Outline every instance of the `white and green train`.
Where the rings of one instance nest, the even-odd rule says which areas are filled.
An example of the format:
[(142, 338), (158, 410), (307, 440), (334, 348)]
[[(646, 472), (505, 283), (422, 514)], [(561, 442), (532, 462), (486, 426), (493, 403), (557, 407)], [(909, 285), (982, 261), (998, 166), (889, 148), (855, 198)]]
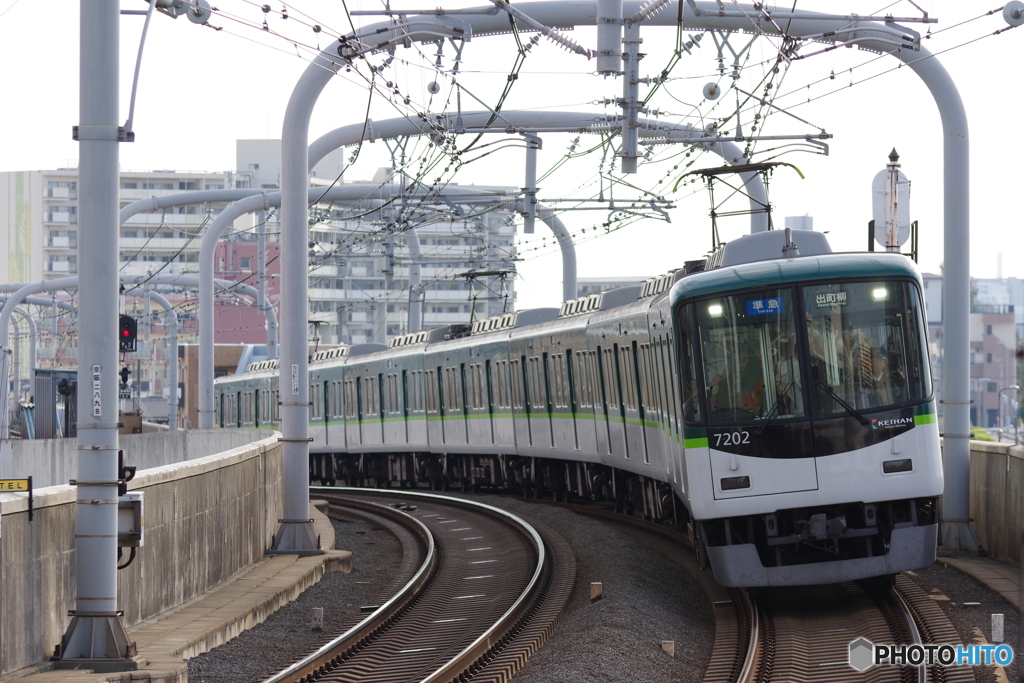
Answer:
[[(933, 563), (943, 480), (919, 273), (908, 257), (889, 253), (833, 254), (822, 233), (786, 230), (753, 234), (728, 243), (708, 258), (639, 286), (591, 295), (551, 309), (536, 309), (393, 339), (391, 345), (364, 344), (318, 353), (310, 364), (310, 479), (327, 484), (493, 488), (558, 498), (573, 496), (613, 501), (617, 508), (688, 528), (702, 561), (709, 562), (719, 583), (729, 586), (803, 585), (888, 575)], [(215, 383), (220, 427), (277, 427), (277, 368), (270, 360)]]

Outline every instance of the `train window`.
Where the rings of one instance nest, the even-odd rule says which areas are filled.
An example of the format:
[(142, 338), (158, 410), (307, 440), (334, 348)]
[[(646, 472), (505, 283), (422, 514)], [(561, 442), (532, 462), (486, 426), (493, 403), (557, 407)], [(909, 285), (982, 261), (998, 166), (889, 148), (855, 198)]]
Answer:
[(541, 398), (543, 402), (540, 407), (546, 412), (551, 412), (551, 382), (549, 362), (549, 356), (546, 352), (542, 354), (542, 377), (543, 383), (542, 387), (543, 391)]
[(523, 384), (525, 372), (521, 365), (521, 360), (509, 360), (509, 378), (511, 389), (512, 406), (517, 409), (524, 409), (524, 389)]
[(670, 353), (670, 362), (674, 371), (677, 367), (680, 386), (680, 395), (682, 399), (682, 419), (688, 423), (702, 422), (700, 396), (696, 368), (696, 339), (693, 333), (694, 315), (694, 304), (687, 304), (681, 308), (676, 329), (676, 346), (678, 357)]
[(400, 408), (398, 389), (398, 375), (395, 373), (388, 375), (388, 399), (387, 412), (391, 414), (399, 412)]
[(908, 281), (860, 281), (806, 286), (802, 288), (806, 313), (814, 416), (844, 415), (848, 405), (856, 410), (872, 410), (887, 406), (926, 400), (932, 393), (923, 323), (924, 318), (917, 288)]
[(620, 357), (620, 379), (623, 390), (622, 394), (624, 406), (629, 410), (636, 410), (635, 389), (635, 381), (633, 375), (633, 361), (631, 357), (631, 347), (624, 346), (619, 349)]
[(725, 296), (696, 303), (695, 309), (703, 363), (710, 422), (725, 422), (802, 417), (804, 410), (791, 289), (785, 288)]
[[(542, 365), (542, 357), (530, 357), (528, 362), (530, 371), (529, 376), (529, 390), (530, 402), (533, 408), (541, 412), (547, 412), (547, 382), (546, 369)], [(546, 363), (547, 359), (547, 354), (545, 353), (543, 359)]]
[(460, 410), (462, 405), (460, 399), (460, 389), (457, 368), (453, 367), (445, 368), (445, 407), (450, 411)]
[(642, 344), (637, 347), (638, 377), (640, 387), (639, 394), (642, 398), (640, 402), (645, 413), (654, 415), (655, 420), (660, 418), (657, 393), (654, 389), (654, 384), (652, 378), (650, 348), (650, 344)]
[(603, 366), (604, 384), (604, 396), (606, 405), (610, 409), (618, 409), (619, 405), (619, 395), (617, 373), (617, 363), (615, 355), (616, 352), (613, 344), (613, 348), (608, 348), (604, 349), (604, 362)]
[(484, 366), (484, 380), (485, 378), (484, 390), (486, 397), (486, 407), (489, 413), (493, 413), (495, 406), (494, 386), (492, 364), (491, 360), (486, 360)]
[(424, 372), (425, 382), (424, 387), (426, 407), (427, 412), (433, 413), (437, 413), (436, 395), (435, 390), (436, 384), (434, 380), (435, 375), (433, 370), (425, 370)]
[(576, 376), (577, 372), (574, 368), (574, 364), (572, 351), (567, 349), (565, 354), (566, 384), (568, 399), (567, 403), (571, 413), (576, 413), (579, 403), (579, 399)]
[(344, 381), (345, 393), (344, 408), (345, 406), (345, 417), (350, 420), (357, 418), (356, 411), (357, 405), (356, 396), (355, 381), (351, 379)]
[(376, 412), (375, 382), (373, 377), (364, 377), (362, 390), (363, 394), (363, 419), (372, 419)]

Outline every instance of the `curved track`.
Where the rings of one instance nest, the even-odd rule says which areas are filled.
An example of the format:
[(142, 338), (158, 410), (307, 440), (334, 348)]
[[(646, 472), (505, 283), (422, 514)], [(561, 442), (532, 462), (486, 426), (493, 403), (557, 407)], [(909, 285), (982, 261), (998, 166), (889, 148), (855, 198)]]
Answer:
[(974, 682), (974, 673), (970, 667), (876, 666), (859, 673), (848, 665), (849, 643), (863, 637), (874, 643), (960, 643), (959, 637), (939, 608), (906, 576), (898, 575), (891, 586), (875, 581), (792, 588), (760, 589), (754, 595), (759, 625), (746, 676), (738, 679), (744, 683), (819, 681), (860, 681), (914, 683)]
[(585, 505), (562, 505), (587, 516), (596, 517), (633, 535), (637, 540), (674, 559), (698, 578), (712, 605), (716, 621), (715, 646), (703, 679), (704, 683), (754, 683), (814, 681), (898, 681), (902, 683), (966, 683), (975, 681), (971, 667), (916, 667), (878, 666), (859, 673), (847, 664), (849, 643), (862, 636), (875, 643), (959, 643), (961, 639), (940, 608), (907, 576), (898, 574), (890, 584), (882, 580), (815, 586), (746, 590), (725, 588), (714, 582), (711, 572), (699, 570), (687, 535), (665, 526)]
[(575, 561), (565, 542), (551, 531), (489, 506), (429, 494), (351, 489), (317, 489), (314, 496), (327, 499), (331, 506), (355, 507), (360, 515), (386, 516), (415, 531), (421, 551), (416, 562), (404, 561), (401, 573), (408, 573), (418, 563), (410, 581), (392, 598), (361, 623), (265, 683), (300, 681), (358, 681), (362, 683), (436, 682), (457, 680), (504, 680), (511, 676), (534, 650), (544, 642), (564, 610), (575, 578)]

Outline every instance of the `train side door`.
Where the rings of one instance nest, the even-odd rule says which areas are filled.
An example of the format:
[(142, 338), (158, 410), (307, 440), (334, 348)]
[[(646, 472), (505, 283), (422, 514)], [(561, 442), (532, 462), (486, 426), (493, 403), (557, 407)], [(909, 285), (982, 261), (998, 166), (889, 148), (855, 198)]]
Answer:
[(488, 420), (490, 440), (490, 444), (495, 444), (495, 406), (491, 359), (486, 359), (484, 365), (484, 385), (483, 389), (486, 397), (486, 406), (488, 413)]

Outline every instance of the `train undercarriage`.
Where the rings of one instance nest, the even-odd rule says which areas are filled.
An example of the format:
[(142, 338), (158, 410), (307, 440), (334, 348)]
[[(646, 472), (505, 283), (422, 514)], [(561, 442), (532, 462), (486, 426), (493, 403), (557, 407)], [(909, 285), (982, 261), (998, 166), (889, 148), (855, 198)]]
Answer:
[(388, 488), (426, 488), (437, 491), (490, 492), (510, 493), (529, 498), (566, 502), (578, 499), (607, 502), (617, 511), (683, 529), (687, 527), (688, 513), (668, 484), (613, 468), (589, 463), (510, 455), (492, 455), (409, 453), (332, 454), (310, 453), (310, 482), (318, 485)]

